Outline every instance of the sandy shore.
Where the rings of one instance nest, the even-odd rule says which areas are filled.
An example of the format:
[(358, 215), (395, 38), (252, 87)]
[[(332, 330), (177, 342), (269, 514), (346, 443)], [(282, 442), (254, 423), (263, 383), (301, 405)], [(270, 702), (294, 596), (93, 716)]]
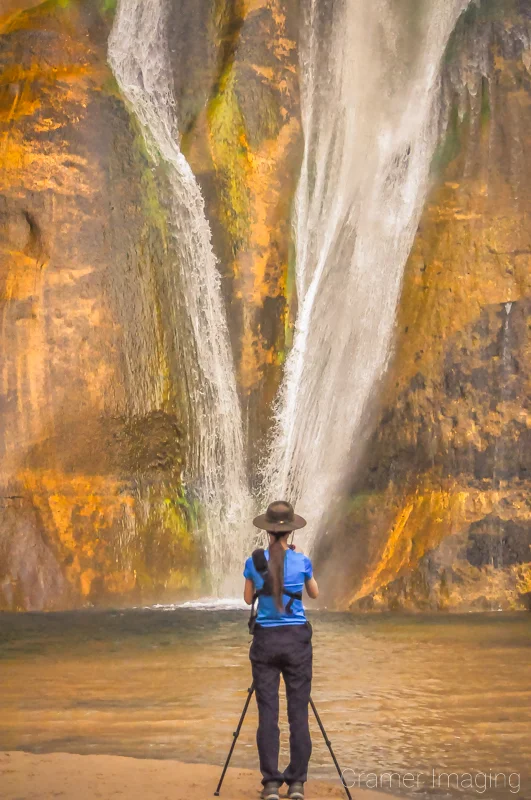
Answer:
[[(177, 761), (137, 759), (112, 756), (85, 756), (59, 753), (38, 755), (21, 752), (1, 752), (0, 757), (0, 800), (110, 800), (205, 800), (212, 798), (220, 773), (219, 766), (181, 763)], [(221, 791), (221, 800), (258, 800), (260, 784), (258, 772), (230, 767)], [(310, 780), (307, 785), (307, 797), (311, 800), (346, 797), (340, 786)], [(353, 800), (390, 800), (390, 795), (368, 791), (352, 790)]]

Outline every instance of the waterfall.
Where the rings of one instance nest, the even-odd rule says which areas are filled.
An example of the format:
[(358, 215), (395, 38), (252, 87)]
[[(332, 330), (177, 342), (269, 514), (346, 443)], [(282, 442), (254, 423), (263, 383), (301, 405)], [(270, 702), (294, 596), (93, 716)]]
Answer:
[(306, 545), (309, 549), (356, 456), (356, 445), (363, 440), (363, 421), (375, 384), (383, 375), (389, 356), (403, 271), (414, 238), (427, 191), (430, 163), (441, 127), (440, 65), (449, 36), (468, 0), (369, 0), (309, 0), (305, 7), (300, 55), (302, 121), (306, 140), (295, 206), (297, 316), (294, 339), (276, 406), (270, 456), (264, 466), (264, 499), (287, 496), (309, 520)]
[[(224, 579), (240, 575), (244, 549), (244, 524), (251, 514), (245, 471), (243, 430), (219, 274), (211, 244), (211, 232), (206, 218), (202, 194), (190, 167), (179, 148), (178, 111), (173, 86), (167, 32), (169, 0), (120, 0), (109, 42), (108, 59), (123, 94), (140, 124), (146, 144), (154, 161), (165, 165), (171, 192), (170, 225), (175, 263), (166, 281), (176, 308), (180, 305), (178, 299), (182, 294), (187, 313), (190, 335), (184, 345), (187, 350), (184, 364), (190, 408), (193, 419), (192, 451), (188, 458), (187, 475), (197, 487), (207, 539), (207, 555), (215, 594), (230, 592), (236, 588)], [(177, 337), (177, 320), (174, 329)]]

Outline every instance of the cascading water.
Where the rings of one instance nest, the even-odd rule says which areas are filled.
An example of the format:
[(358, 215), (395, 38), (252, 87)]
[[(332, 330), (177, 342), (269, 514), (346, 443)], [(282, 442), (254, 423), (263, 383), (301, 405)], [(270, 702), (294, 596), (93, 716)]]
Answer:
[(296, 201), (296, 283), (299, 308), (294, 340), (279, 395), (270, 456), (264, 468), (264, 498), (287, 496), (310, 521), (306, 543), (309, 548), (348, 469), (352, 469), (356, 441), (362, 441), (360, 426), (373, 388), (384, 371), (388, 359), (404, 265), (410, 251), (427, 191), (430, 164), (441, 125), (440, 63), (450, 34), (468, 0), (403, 0), (344, 0), (338, 3), (310, 0), (306, 6), (301, 42), (301, 99), (305, 147)]
[[(441, 114), (439, 83), (440, 63), (448, 37), (468, 0), (426, 0), (421, 6), (414, 0), (397, 4), (391, 0), (345, 0), (339, 3), (311, 1), (303, 6), (304, 23), (301, 38), (301, 104), (306, 143), (296, 199), (296, 281), (299, 310), (294, 341), (279, 396), (269, 459), (264, 468), (263, 498), (288, 497), (309, 518), (309, 546), (352, 462), (354, 448), (373, 387), (384, 371), (388, 358), (402, 276), (426, 195), (430, 163), (440, 129)], [(187, 471), (195, 478), (205, 518), (210, 566), (217, 592), (223, 591), (222, 576), (239, 573), (244, 550), (243, 521), (251, 517), (252, 505), (246, 485), (242, 425), (219, 278), (199, 186), (179, 147), (178, 118), (167, 41), (167, 0), (121, 0), (109, 43), (109, 60), (123, 93), (140, 123), (153, 159), (165, 163), (171, 186), (171, 226), (177, 265), (172, 285), (176, 297), (182, 292), (192, 333), (185, 367), (195, 425), (194, 448)]]
[(188, 465), (188, 472), (197, 487), (206, 529), (208, 558), (215, 593), (233, 592), (232, 578), (240, 574), (244, 551), (243, 524), (250, 517), (250, 502), (246, 484), (242, 424), (219, 276), (211, 244), (211, 234), (200, 189), (189, 165), (179, 148), (178, 112), (174, 95), (167, 38), (168, 0), (120, 0), (109, 42), (109, 61), (123, 94), (140, 123), (147, 146), (155, 162), (163, 162), (167, 170), (171, 191), (170, 223), (176, 260), (175, 271), (167, 283), (176, 298), (182, 292), (192, 332), (184, 365), (194, 423), (193, 448)]

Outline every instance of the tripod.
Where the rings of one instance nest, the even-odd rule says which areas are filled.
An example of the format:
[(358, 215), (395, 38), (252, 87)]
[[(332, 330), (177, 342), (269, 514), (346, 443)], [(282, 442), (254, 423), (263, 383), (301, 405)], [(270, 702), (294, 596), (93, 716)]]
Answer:
[[(240, 719), (236, 729), (233, 733), (233, 740), (218, 784), (214, 795), (219, 797), (222, 784), (239, 735), (253, 694), (255, 690), (254, 681), (249, 688), (248, 693)], [(345, 790), (348, 800), (352, 800), (352, 797), (332, 748), (332, 746), (316, 708), (312, 698), (310, 696), (310, 705), (314, 714), (319, 727), (323, 735), (324, 740), (330, 752), (333, 761)]]

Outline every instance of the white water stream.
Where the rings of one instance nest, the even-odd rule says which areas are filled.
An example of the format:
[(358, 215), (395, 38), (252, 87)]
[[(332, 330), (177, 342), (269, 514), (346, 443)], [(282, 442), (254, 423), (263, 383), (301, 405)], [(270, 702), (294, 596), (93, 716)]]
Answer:
[(109, 61), (123, 94), (140, 123), (146, 144), (155, 163), (163, 162), (166, 166), (171, 192), (170, 224), (175, 255), (174, 276), (170, 283), (172, 294), (183, 293), (192, 335), (185, 345), (188, 350), (184, 365), (194, 423), (193, 437), (194, 448), (187, 465), (188, 476), (197, 488), (202, 508), (213, 593), (232, 593), (234, 576), (240, 575), (251, 508), (246, 479), (241, 415), (236, 386), (236, 380), (218, 271), (211, 244), (211, 234), (200, 189), (189, 165), (179, 148), (178, 110), (174, 93), (167, 36), (169, 0), (120, 0), (109, 42)]
[(346, 0), (334, 3), (308, 0), (300, 47), (301, 97), (305, 146), (301, 174), (296, 197), (296, 283), (299, 308), (293, 348), (289, 355), (276, 410), (276, 421), (270, 454), (264, 469), (264, 499), (286, 496), (309, 521), (305, 544), (309, 550), (344, 479), (352, 470), (357, 448), (363, 441), (363, 415), (388, 362), (402, 277), (427, 192), (430, 164), (441, 128), (440, 66), (448, 38), (468, 0)]

